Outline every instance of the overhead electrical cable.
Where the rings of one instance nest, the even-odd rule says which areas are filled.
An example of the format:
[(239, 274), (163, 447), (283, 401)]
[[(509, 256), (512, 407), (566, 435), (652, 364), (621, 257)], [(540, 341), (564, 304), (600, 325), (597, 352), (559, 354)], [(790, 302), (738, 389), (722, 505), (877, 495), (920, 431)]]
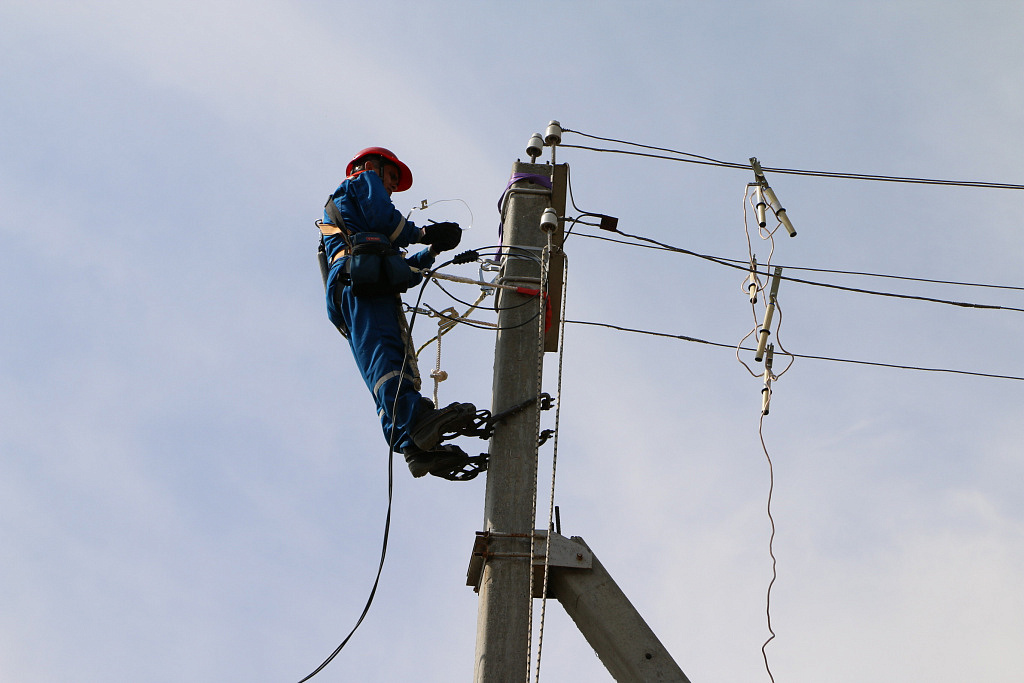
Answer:
[[(780, 264), (787, 271), (801, 271), (897, 280), (954, 286), (985, 288), (1013, 291), (1024, 291), (1024, 286), (1001, 285), (997, 284), (945, 280), (871, 272), (842, 270)], [(574, 233), (580, 237), (610, 242), (634, 247), (672, 252), (679, 251), (679, 248), (652, 244), (639, 244), (625, 240), (619, 240), (602, 235), (585, 233)], [(700, 257), (720, 262), (733, 263), (745, 270), (749, 269), (749, 262), (739, 259), (698, 254), (693, 254)], [(599, 225), (576, 220), (579, 224), (594, 227), (599, 227)]]
[[(1003, 379), (1019, 381), (1024, 381), (1024, 377), (1008, 375), (942, 368), (914, 366), (859, 360), (795, 353), (789, 353), (793, 358), (798, 358), (864, 365), (904, 370), (958, 374), (994, 379)], [(573, 324), (603, 327), (620, 331), (674, 339), (723, 348), (736, 349), (736, 345), (710, 341), (690, 336), (652, 331), (593, 321), (566, 320), (566, 324)], [(754, 352), (754, 348), (740, 346), (739, 350)]]
[[(792, 175), (885, 182), (998, 189), (1024, 190), (1024, 185), (1008, 183), (938, 179), (914, 177), (784, 168), (776, 168), (764, 166), (762, 171)], [(751, 170), (750, 164), (724, 161), (683, 151), (593, 135), (563, 127), (563, 133), (574, 133), (588, 138), (656, 151), (665, 152), (674, 156), (615, 149), (608, 149), (562, 143), (561, 147), (608, 153), (613, 153), (662, 159), (666, 160), (744, 170)]]
[[(1024, 312), (1024, 308), (957, 301), (932, 297), (871, 290), (809, 280), (784, 275), (781, 279), (808, 285), (858, 293), (902, 299), (925, 301), (966, 308), (970, 308)], [(702, 254), (683, 248), (674, 246), (649, 238), (620, 231), (616, 229), (615, 232), (620, 235), (655, 245), (658, 249), (689, 255), (728, 267), (748, 272), (750, 268), (749, 263), (743, 263), (735, 259), (726, 259), (719, 257)], [(768, 272), (758, 272), (762, 275), (768, 275)], [(603, 237), (593, 236), (598, 239), (609, 239)], [(613, 240), (618, 243), (630, 244)]]

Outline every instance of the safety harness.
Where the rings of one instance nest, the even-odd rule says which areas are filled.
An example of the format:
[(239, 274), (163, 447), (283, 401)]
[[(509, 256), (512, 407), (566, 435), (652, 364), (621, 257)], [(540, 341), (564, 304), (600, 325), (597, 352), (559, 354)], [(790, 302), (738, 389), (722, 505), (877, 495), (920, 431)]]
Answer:
[[(334, 202), (336, 192), (327, 199), (324, 209), (332, 223), (316, 222), (321, 234), (318, 250), (318, 259), (325, 288), (331, 266), (340, 258), (350, 256), (340, 276), (344, 285), (350, 285), (354, 294), (358, 296), (370, 296), (402, 293), (418, 282), (420, 277), (407, 263), (402, 253), (392, 242), (405, 226), (405, 218), (401, 221), (390, 238), (381, 233), (369, 231), (352, 233), (347, 227), (343, 217)], [(332, 258), (328, 259), (324, 237), (338, 235), (344, 239), (346, 246), (338, 251)]]

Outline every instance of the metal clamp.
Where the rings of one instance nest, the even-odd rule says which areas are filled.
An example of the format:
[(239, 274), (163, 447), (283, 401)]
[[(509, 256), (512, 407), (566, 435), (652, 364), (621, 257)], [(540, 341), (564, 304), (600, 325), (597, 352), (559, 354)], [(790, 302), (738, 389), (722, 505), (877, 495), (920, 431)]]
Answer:
[[(457, 436), (475, 436), (487, 440), (493, 436), (495, 429), (503, 420), (524, 410), (531, 405), (538, 401), (538, 397), (532, 397), (524, 401), (492, 415), (487, 409), (478, 410), (474, 419), (470, 424), (456, 430), (442, 432), (442, 440), (453, 438)], [(549, 394), (543, 392), (539, 397), (539, 410), (549, 410), (553, 404), (553, 400)]]
[[(480, 582), (485, 564), (492, 559), (530, 559), (535, 573), (534, 588), (534, 597), (539, 598), (542, 585), (544, 566), (584, 570), (593, 568), (593, 553), (588, 547), (578, 540), (565, 537), (555, 532), (538, 529), (531, 534), (516, 534), (492, 531), (477, 532), (467, 573), (467, 585), (479, 589)], [(533, 538), (533, 552), (513, 551), (490, 551), (490, 541), (497, 539), (517, 540), (525, 544), (525, 540)]]

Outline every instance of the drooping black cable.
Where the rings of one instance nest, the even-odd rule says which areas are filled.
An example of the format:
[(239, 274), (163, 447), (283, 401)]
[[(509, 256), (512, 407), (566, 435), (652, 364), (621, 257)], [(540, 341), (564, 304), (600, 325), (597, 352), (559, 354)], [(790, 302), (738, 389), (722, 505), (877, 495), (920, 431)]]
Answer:
[[(787, 271), (801, 271), (900, 280), (931, 284), (996, 289), (1012, 291), (1024, 291), (1024, 287), (1017, 286), (934, 279), (859, 271), (851, 271), (779, 264), (775, 264)], [(618, 240), (602, 235), (583, 233), (576, 233), (582, 237), (640, 248), (674, 252), (678, 252), (680, 248), (651, 244), (640, 244), (624, 240)], [(697, 256), (725, 264), (730, 263), (740, 266), (745, 270), (749, 270), (749, 261), (724, 257), (695, 254)], [(593, 227), (601, 227), (596, 224), (578, 221), (582, 225), (587, 225)]]
[[(436, 286), (451, 299), (460, 304), (472, 308), (473, 304), (458, 297), (453, 294), (442, 284), (440, 278), (431, 278)], [(511, 310), (531, 303), (527, 301), (519, 303), (500, 307), (495, 304), (492, 310), (496, 312), (507, 310)], [(509, 329), (507, 328), (492, 328), (488, 325), (488, 329)]]
[[(613, 239), (605, 236), (577, 233), (585, 237), (633, 246), (670, 251), (690, 255), (729, 267), (750, 272), (749, 262), (706, 255), (670, 245), (648, 238), (622, 232), (616, 228), (613, 232), (649, 244), (637, 244)], [(872, 295), (927, 301), (961, 307), (1015, 311), (1024, 313), (1024, 309), (1014, 307), (960, 302), (936, 298), (876, 291), (794, 278), (790, 276), (782, 276), (783, 279), (810, 285)], [(787, 270), (794, 270), (886, 278), (937, 284), (980, 287), (1018, 291), (1024, 291), (1024, 287), (958, 282), (890, 275), (800, 267), (784, 266)], [(577, 223), (594, 227), (602, 226), (580, 220), (581, 217), (601, 215), (583, 211), (575, 204), (572, 194), (571, 181), (567, 182), (571, 205), (581, 216), (572, 219), (574, 228)], [(696, 157), (717, 163), (717, 161), (706, 157)], [(768, 273), (758, 273), (768, 276)]]
[[(789, 353), (792, 357), (805, 359), (857, 364), (895, 369), (957, 374), (994, 379), (1002, 379), (1024, 381), (1024, 377), (1017, 376), (950, 369), (903, 365), (803, 354)], [(734, 350), (738, 349), (736, 345), (709, 341), (690, 336), (658, 332), (593, 321), (566, 320), (566, 324), (576, 324), (603, 327), (620, 331), (674, 339)], [(757, 349), (739, 346), (739, 350), (748, 351), (753, 351)]]
[[(344, 648), (360, 626), (367, 615), (373, 602), (378, 587), (386, 557), (392, 516), (393, 492), (394, 479), (393, 464), (394, 448), (393, 444), (394, 436), (394, 423), (392, 420), (392, 433), (389, 439), (388, 470), (388, 502), (380, 558), (374, 582), (362, 612), (350, 632), (330, 655), (308, 675), (301, 679), (298, 683), (306, 683), (324, 669)], [(428, 279), (424, 278), (419, 291), (416, 304), (417, 309), (421, 302)], [(398, 380), (400, 386), (408, 363), (408, 353), (406, 353)], [(409, 330), (410, 340), (417, 310), (414, 308), (409, 324)], [(396, 405), (398, 396), (396, 391)]]
[[(442, 264), (433, 268), (432, 271), (439, 271), (452, 264), (463, 265), (471, 262), (476, 259), (469, 259), (470, 254), (479, 257), (479, 252), (494, 249), (503, 249), (511, 251), (518, 250), (524, 252), (527, 256), (531, 255), (529, 251), (513, 245), (492, 245), (465, 252)], [(536, 319), (539, 314), (538, 312), (527, 320), (510, 327), (486, 326), (479, 325), (463, 320), (459, 322), (475, 328), (499, 331), (513, 329), (526, 325)], [(453, 300), (462, 305), (472, 308), (474, 305), (457, 297), (441, 284), (439, 278), (430, 278), (438, 288)], [(497, 313), (504, 310), (512, 310), (530, 304), (529, 300), (499, 308), (497, 301), (498, 297), (494, 297), (493, 310)]]
[[(447, 316), (442, 316), (449, 320), (457, 320), (458, 323), (463, 324), (476, 329), (481, 329), (495, 332), (516, 329), (531, 323), (539, 317), (539, 311), (523, 322), (510, 326), (500, 327), (502, 326), (481, 325), (469, 320), (452, 318)], [(438, 279), (432, 278), (435, 285), (450, 298), (459, 303), (468, 307), (472, 308), (473, 304), (466, 302), (452, 294), (442, 285)], [(502, 307), (497, 306), (496, 296), (493, 309), (488, 309), (497, 312), (510, 310), (524, 306), (532, 303), (532, 300), (528, 299), (520, 303)]]
[(570, 235), (577, 222), (595, 227), (600, 227), (599, 225), (583, 222), (578, 219), (585, 216), (596, 217), (601, 216), (601, 214), (586, 212), (579, 208), (575, 203), (572, 190), (571, 173), (571, 168), (566, 164), (566, 183), (570, 202), (574, 209), (581, 215), (577, 218), (567, 219), (572, 221), (573, 225), (566, 231), (563, 237), (563, 242)]
[[(1024, 308), (956, 301), (944, 299), (914, 295), (902, 294), (857, 288), (797, 278), (787, 275), (782, 275), (780, 279), (804, 284), (849, 292), (903, 299), (923, 301), (961, 307), (970, 308), (1024, 312)], [(649, 238), (614, 230), (620, 235), (655, 245), (659, 248), (668, 251), (686, 254), (728, 267), (747, 272), (751, 269), (749, 264), (743, 265), (737, 260), (730, 260), (698, 253), (693, 251), (671, 245)], [(767, 272), (757, 274), (771, 276)]]
[(322, 671), (341, 651), (348, 643), (367, 615), (374, 599), (378, 587), (386, 557), (392, 512), (393, 486), (393, 458), (389, 452), (388, 467), (388, 501), (381, 553), (376, 576), (368, 598), (358, 619), (349, 633), (331, 654), (315, 669), (305, 677), (297, 683), (305, 683)]

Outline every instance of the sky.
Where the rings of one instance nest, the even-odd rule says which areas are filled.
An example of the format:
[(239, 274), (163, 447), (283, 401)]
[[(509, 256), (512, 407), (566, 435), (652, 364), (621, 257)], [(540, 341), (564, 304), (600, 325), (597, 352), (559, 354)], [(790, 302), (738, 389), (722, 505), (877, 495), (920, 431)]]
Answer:
[[(495, 245), (500, 195), (531, 134), (557, 119), (567, 129), (555, 160), (570, 165), (574, 210), (617, 216), (620, 231), (724, 259), (768, 261), (803, 279), (883, 292), (1004, 307), (1000, 311), (782, 282), (772, 340), (793, 354), (1006, 376), (1010, 379), (798, 357), (774, 382), (770, 414), (761, 421), (761, 367), (733, 349), (757, 325), (739, 271), (688, 255), (593, 239), (599, 229), (577, 224), (569, 238), (566, 318), (713, 341), (717, 346), (567, 323), (558, 392), (558, 358), (548, 354), (544, 385), (560, 402), (555, 498), (564, 535), (583, 536), (692, 681), (1019, 681), (1024, 670), (1024, 457), (1021, 191), (767, 174), (799, 235), (762, 240), (744, 208), (752, 171), (585, 150), (578, 146), (638, 150), (585, 137), (582, 133), (765, 167), (1020, 184), (1024, 133), (1024, 6), (1017, 2), (522, 2), (104, 1), (9, 0), (0, 14), (0, 682), (41, 683), (76, 681), (298, 681), (323, 661), (354, 626), (374, 582), (387, 509), (388, 457), (370, 399), (344, 342), (326, 318), (313, 224), (356, 150), (389, 146), (414, 170), (415, 185), (393, 199), (412, 221), (458, 220), (467, 249)], [(389, 549), (375, 600), (360, 630), (315, 681), (442, 681), (472, 676), (478, 596), (464, 584), (475, 532), (481, 530), (485, 483), (415, 479), (396, 461)], [(460, 326), (442, 343), (440, 399), (490, 406), (494, 332)], [(612, 680), (560, 606), (545, 607), (541, 680)], [(541, 448), (538, 527), (546, 526), (553, 454), (552, 441)], [(981, 287), (801, 271), (797, 267), (992, 285)], [(463, 307), (432, 285), (423, 299), (435, 308)], [(420, 343), (436, 334), (436, 319), (417, 317), (413, 333)], [(479, 290), (462, 284), (456, 295), (472, 301)], [(434, 368), (434, 348), (426, 348), (420, 365)]]

